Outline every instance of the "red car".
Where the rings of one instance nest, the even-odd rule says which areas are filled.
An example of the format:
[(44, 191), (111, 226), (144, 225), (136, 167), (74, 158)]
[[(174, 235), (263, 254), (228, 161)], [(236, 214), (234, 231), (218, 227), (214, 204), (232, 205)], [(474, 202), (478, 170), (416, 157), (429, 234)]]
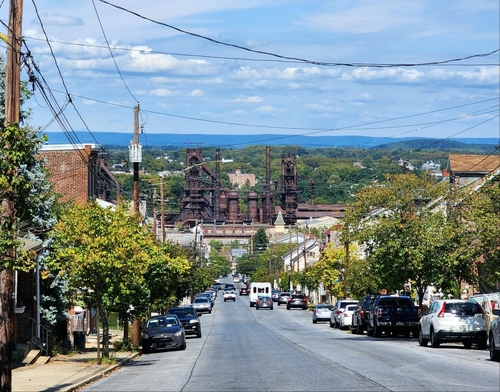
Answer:
[(247, 295), (249, 295), (249, 291), (247, 287), (242, 287), (244, 288), (240, 288), (239, 293), (240, 296), (245, 295), (249, 296)]

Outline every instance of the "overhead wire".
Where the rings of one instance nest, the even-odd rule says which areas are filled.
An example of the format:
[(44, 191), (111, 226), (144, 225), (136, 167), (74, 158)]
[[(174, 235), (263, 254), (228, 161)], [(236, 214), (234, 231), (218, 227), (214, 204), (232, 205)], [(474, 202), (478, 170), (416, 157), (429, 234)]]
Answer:
[[(263, 58), (263, 59), (243, 57), (221, 56), (172, 52), (166, 52), (164, 51), (139, 49), (116, 46), (109, 46), (86, 43), (70, 42), (52, 39), (50, 42), (64, 45), (85, 47), (94, 48), (111, 48), (112, 50), (133, 52), (153, 54), (159, 54), (183, 57), (190, 57), (225, 60), (231, 60), (253, 62), (270, 62), (296, 64), (303, 64), (304, 61), (279, 59), (276, 58), (270, 59)], [(495, 66), (498, 66), (500, 63), (470, 63), (462, 64), (444, 63), (440, 66), (461, 67)], [(43, 39), (29, 36), (24, 36), (24, 39), (44, 41)], [(338, 66), (354, 66), (354, 63), (339, 63)], [(362, 67), (370, 68), (372, 67), (370, 63), (358, 63), (365, 65)], [(427, 65), (422, 63), (422, 66)], [(427, 64), (429, 65), (435, 65), (433, 64)]]
[(393, 64), (373, 63), (355, 63), (327, 62), (310, 60), (297, 57), (287, 56), (269, 52), (252, 49), (247, 47), (218, 40), (199, 34), (185, 30), (169, 24), (155, 20), (121, 6), (109, 2), (105, 0), (99, 0), (100, 2), (133, 15), (144, 20), (166, 27), (184, 34), (203, 39), (216, 44), (231, 47), (250, 52), (263, 55), (270, 56), (282, 59), (292, 60), (309, 64), (325, 66), (338, 66), (363, 67), (377, 67), (381, 68), (394, 67), (410, 67), (429, 65), (437, 65), (462, 61), (470, 59), (489, 56), (494, 54), (500, 52), (500, 49), (496, 49), (486, 53), (470, 55), (459, 58), (450, 59), (439, 61), (416, 63), (397, 63)]

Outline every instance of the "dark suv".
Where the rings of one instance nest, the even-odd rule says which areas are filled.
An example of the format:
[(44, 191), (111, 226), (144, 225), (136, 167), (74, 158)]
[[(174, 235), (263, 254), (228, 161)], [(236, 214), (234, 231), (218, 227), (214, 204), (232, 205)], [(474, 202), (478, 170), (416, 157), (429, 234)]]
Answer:
[(367, 327), (369, 320), (369, 316), (370, 308), (376, 295), (367, 295), (359, 301), (352, 316), (351, 331), (354, 334), (363, 334), (366, 329), (367, 331)]
[(201, 324), (199, 318), (200, 316), (194, 308), (193, 306), (184, 306), (182, 307), (173, 307), (168, 310), (167, 314), (175, 314), (178, 318), (181, 323), (186, 335), (196, 335), (197, 339), (202, 337), (201, 328)]

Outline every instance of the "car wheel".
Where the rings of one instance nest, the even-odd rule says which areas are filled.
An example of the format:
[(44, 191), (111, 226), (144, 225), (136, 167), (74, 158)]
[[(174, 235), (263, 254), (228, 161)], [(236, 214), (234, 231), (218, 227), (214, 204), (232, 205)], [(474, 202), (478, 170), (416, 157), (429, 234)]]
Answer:
[(375, 322), (374, 326), (373, 333), (375, 337), (380, 337), (382, 332), (380, 328), (380, 326), (379, 328)]
[(208, 313), (211, 314), (212, 312), (212, 310), (209, 310)]
[(357, 334), (357, 326), (355, 326), (351, 325), (350, 328), (352, 334)]
[(278, 306), (280, 306), (281, 305), (278, 301)]
[(179, 350), (185, 350), (186, 348), (186, 342), (185, 339), (179, 348)]
[(359, 334), (363, 334), (363, 330), (360, 326), (359, 321), (356, 326), (356, 333)]
[(472, 345), (472, 342), (470, 341), (467, 341), (463, 342), (463, 345), (465, 349), (471, 349)]
[(428, 342), (428, 339), (425, 339), (423, 336), (422, 330), (420, 328), (419, 330), (418, 337), (419, 345), (423, 347), (427, 346)]
[(435, 336), (434, 330), (431, 328), (430, 334), (430, 338), (431, 346), (434, 348), (438, 348), (440, 346), (440, 342), (439, 341)]
[(288, 306), (285, 308), (288, 310), (290, 310), (290, 307)]
[(142, 353), (145, 354), (149, 354), (151, 352), (150, 348), (148, 344), (144, 344), (143, 342), (142, 347)]
[(254, 307), (257, 309), (255, 310), (259, 310), (259, 307), (258, 306)]
[(226, 299), (224, 299), (224, 302), (226, 302)]
[(367, 329), (367, 335), (369, 336), (373, 336), (373, 330), (368, 324)]
[(318, 320), (314, 319), (311, 321), (315, 324), (318, 322), (316, 321)]
[(478, 342), (478, 348), (479, 350), (483, 350), (486, 349), (487, 343), (487, 339), (483, 339)]
[(273, 310), (273, 307), (270, 307), (270, 310)]
[(500, 351), (496, 348), (494, 340), (493, 335), (494, 334), (490, 333), (489, 338), (489, 348), (490, 360), (495, 361), (500, 361)]
[(411, 331), (413, 339), (414, 338), (418, 338), (419, 336), (419, 328), (413, 328)]
[(202, 337), (202, 333), (201, 330), (199, 330), (196, 336), (197, 338), (201, 338)]

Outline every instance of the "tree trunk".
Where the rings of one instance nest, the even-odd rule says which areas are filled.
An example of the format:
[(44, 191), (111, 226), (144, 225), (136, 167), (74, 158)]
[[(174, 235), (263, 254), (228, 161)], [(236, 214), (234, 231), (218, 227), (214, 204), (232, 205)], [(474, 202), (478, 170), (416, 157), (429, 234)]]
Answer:
[(13, 299), (14, 275), (12, 270), (8, 269), (4, 269), (0, 271), (0, 296), (1, 300), (0, 313), (0, 345), (1, 367), (1, 392), (10, 392), (12, 387), (12, 367), (13, 345), (13, 320), (14, 316), (13, 311)]
[(102, 357), (107, 358), (109, 358), (109, 329), (108, 312), (103, 309), (101, 303), (100, 312), (102, 327), (103, 337), (103, 346)]
[(124, 346), (128, 347), (129, 343), (129, 315), (127, 311), (124, 311), (123, 314), (123, 340), (122, 338), (123, 344)]

